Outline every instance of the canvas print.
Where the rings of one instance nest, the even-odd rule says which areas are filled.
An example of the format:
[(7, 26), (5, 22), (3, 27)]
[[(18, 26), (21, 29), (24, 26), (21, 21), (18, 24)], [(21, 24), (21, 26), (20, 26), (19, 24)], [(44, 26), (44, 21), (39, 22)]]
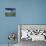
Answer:
[(5, 8), (5, 16), (16, 16), (16, 8)]

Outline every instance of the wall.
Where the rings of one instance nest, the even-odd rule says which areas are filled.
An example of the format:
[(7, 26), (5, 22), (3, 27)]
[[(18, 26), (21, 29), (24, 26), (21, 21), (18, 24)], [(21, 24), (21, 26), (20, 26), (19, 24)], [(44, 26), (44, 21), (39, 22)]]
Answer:
[[(17, 35), (17, 28), (16, 30), (17, 26), (16, 26), (18, 22), (17, 18), (19, 17), (15, 16), (17, 17), (6, 17), (5, 14), (5, 8), (9, 7), (7, 8), (11, 7), (9, 8), (13, 7), (11, 8), (16, 8), (15, 3), (16, 5), (16, 1), (14, 0), (0, 0), (0, 44), (5, 44), (6, 43), (7, 45), (8, 41), (8, 34), (11, 32), (16, 32)], [(17, 43), (17, 40), (16, 41)]]
[[(21, 18), (20, 21), (21, 24), (46, 24), (46, 19), (45, 21), (46, 17), (46, 0), (18, 0), (20, 1), (17, 0), (16, 3), (17, 17), (19, 14), (19, 18)], [(18, 9), (18, 7), (19, 7), (19, 8)]]
[[(17, 24), (46, 24), (46, 0), (0, 0), (0, 44), (3, 43), (7, 43), (8, 42), (7, 37), (10, 31), (11, 32), (12, 31), (13, 33), (13, 31), (16, 32), (17, 32)], [(16, 9), (16, 17), (5, 17), (5, 13), (4, 15), (5, 11), (5, 8), (8, 7), (15, 7)]]

